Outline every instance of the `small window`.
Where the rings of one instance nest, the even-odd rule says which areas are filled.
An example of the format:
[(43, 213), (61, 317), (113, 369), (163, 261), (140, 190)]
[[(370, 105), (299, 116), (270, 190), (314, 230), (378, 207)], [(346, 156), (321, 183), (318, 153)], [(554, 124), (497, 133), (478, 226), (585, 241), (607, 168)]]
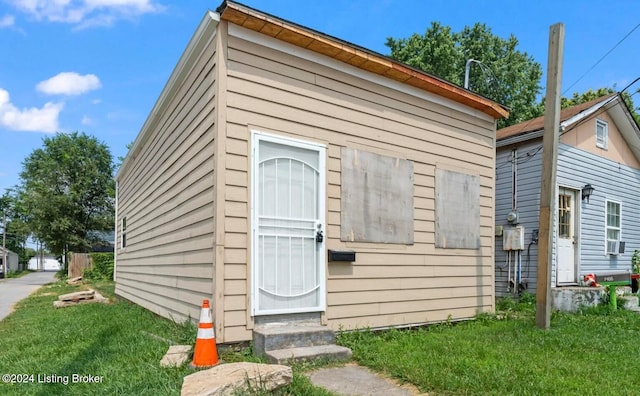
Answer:
[(123, 217), (121, 223), (121, 248), (125, 248), (126, 246), (126, 217)]
[(600, 148), (607, 149), (608, 147), (608, 126), (607, 122), (597, 119), (596, 122), (596, 146)]
[(606, 253), (609, 254), (617, 255), (619, 251), (619, 245), (621, 230), (621, 204), (613, 201), (606, 201)]
[(572, 194), (559, 194), (558, 211), (558, 236), (561, 238), (568, 239), (573, 237), (571, 230), (572, 226), (571, 222), (572, 218), (571, 213), (571, 204)]

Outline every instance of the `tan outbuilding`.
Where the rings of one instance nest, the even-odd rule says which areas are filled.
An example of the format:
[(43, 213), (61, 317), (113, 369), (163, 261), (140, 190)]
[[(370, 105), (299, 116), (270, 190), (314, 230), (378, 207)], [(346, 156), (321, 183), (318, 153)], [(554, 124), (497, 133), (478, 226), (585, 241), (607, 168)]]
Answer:
[(271, 321), (314, 320), (335, 330), (343, 328), (404, 326), (467, 318), (494, 309), (494, 206), (496, 119), (508, 115), (504, 107), (472, 92), (362, 48), (230, 1), (213, 12), (207, 12), (170, 78), (117, 175), (117, 200), (116, 293), (161, 315), (178, 320), (197, 318), (203, 298), (211, 299), (217, 341), (226, 343), (250, 340), (255, 326)]

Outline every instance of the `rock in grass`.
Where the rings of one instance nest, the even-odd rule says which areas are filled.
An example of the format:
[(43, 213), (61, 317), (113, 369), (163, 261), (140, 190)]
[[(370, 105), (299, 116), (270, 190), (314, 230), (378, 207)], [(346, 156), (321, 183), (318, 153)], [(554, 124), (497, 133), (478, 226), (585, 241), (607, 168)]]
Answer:
[(168, 350), (160, 362), (160, 367), (180, 367), (189, 360), (189, 354), (191, 350), (191, 345), (171, 345)]
[(58, 298), (59, 301), (72, 301), (76, 302), (82, 300), (94, 299), (95, 291), (91, 290), (86, 290), (88, 291), (83, 291), (77, 292), (61, 295)]
[(62, 308), (75, 305), (82, 303), (108, 303), (109, 300), (96, 291), (90, 289), (90, 290), (75, 293), (71, 293), (59, 296), (57, 301), (54, 301), (53, 306), (56, 308)]
[(80, 277), (75, 277), (67, 280), (67, 284), (72, 285), (77, 285), (81, 283), (82, 283), (82, 276), (78, 276)]
[(292, 380), (292, 367), (281, 365), (272, 365), (256, 363), (242, 362), (236, 363), (222, 364), (212, 368), (194, 373), (185, 377), (183, 382), (181, 396), (200, 396), (231, 395), (238, 390), (259, 391), (271, 391), (290, 384)]

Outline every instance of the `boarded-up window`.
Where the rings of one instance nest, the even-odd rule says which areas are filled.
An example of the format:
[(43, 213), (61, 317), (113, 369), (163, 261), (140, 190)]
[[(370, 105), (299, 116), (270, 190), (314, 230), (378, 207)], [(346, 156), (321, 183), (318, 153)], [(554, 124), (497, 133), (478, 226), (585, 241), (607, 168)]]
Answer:
[(436, 247), (443, 248), (477, 249), (479, 245), (480, 228), (479, 187), (479, 176), (440, 169), (436, 169), (435, 197), (436, 215)]
[(359, 242), (413, 244), (414, 238), (413, 222), (414, 218), (413, 196), (414, 192), (413, 162), (406, 160), (342, 147), (341, 161), (341, 240)]

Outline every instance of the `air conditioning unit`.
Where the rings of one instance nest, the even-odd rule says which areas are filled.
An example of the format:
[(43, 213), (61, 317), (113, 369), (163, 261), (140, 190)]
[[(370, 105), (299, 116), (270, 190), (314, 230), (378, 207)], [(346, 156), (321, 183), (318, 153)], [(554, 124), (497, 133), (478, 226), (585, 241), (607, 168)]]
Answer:
[(626, 243), (622, 241), (617, 241), (607, 240), (607, 249), (606, 253), (610, 255), (617, 255), (625, 252), (625, 247)]

